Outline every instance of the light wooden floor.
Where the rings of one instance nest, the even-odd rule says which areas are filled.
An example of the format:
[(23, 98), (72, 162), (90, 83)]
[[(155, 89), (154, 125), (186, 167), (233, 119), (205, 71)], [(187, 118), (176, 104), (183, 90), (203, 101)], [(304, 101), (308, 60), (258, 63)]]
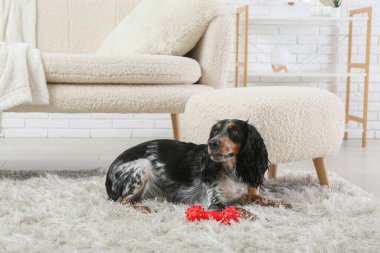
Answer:
[[(116, 157), (118, 155), (127, 148), (147, 140), (148, 139), (137, 138), (133, 139), (129, 138), (94, 138), (90, 139), (80, 138), (76, 139), (68, 138), (55, 139), (51, 138), (10, 138), (0, 139), (0, 169), (21, 169), (25, 170), (38, 169), (58, 170), (61, 169), (90, 169), (102, 167), (106, 169)], [(327, 165), (329, 170), (337, 173), (349, 181), (372, 193), (378, 198), (380, 198), (380, 140), (375, 140), (369, 141), (366, 149), (361, 148), (360, 141), (354, 140), (350, 140), (343, 143), (340, 153), (336, 156), (327, 158)], [(312, 160), (294, 163), (280, 164), (280, 168), (293, 168), (314, 171)]]

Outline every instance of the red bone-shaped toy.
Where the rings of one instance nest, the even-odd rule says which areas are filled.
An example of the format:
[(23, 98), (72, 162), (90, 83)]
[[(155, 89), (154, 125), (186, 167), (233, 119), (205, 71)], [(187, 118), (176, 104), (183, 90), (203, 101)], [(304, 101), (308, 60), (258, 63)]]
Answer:
[(208, 220), (211, 218), (224, 224), (229, 225), (231, 224), (231, 220), (234, 220), (235, 222), (239, 222), (240, 215), (239, 211), (234, 208), (236, 207), (229, 206), (231, 207), (226, 207), (224, 210), (219, 212), (215, 211), (205, 211), (201, 206), (197, 205), (193, 206), (191, 206), (187, 209), (186, 214), (186, 216), (189, 221), (202, 220)]

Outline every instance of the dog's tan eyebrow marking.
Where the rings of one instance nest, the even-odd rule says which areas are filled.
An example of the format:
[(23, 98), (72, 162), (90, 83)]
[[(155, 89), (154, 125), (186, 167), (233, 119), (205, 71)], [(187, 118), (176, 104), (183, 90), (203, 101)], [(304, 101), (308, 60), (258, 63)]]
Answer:
[(221, 127), (221, 123), (217, 123), (215, 126), (215, 129), (220, 129)]
[(236, 124), (234, 123), (229, 123), (228, 128), (231, 129), (235, 129), (236, 128)]

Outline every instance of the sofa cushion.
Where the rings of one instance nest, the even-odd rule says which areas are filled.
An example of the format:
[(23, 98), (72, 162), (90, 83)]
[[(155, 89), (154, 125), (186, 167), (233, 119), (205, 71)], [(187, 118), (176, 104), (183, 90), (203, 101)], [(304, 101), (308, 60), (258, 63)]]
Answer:
[(173, 55), (181, 56), (193, 49), (204, 33), (208, 25), (213, 18), (225, 12), (224, 6), (220, 0), (142, 0), (125, 19), (121, 21), (118, 25), (105, 40), (97, 53), (106, 54), (150, 54)]
[(153, 55), (115, 56), (104, 56), (93, 54), (67, 54), (45, 53), (42, 56), (46, 77), (48, 83), (73, 83), (80, 84), (87, 83), (130, 84), (192, 84), (197, 82), (201, 75), (201, 70), (198, 62), (190, 58), (173, 56)]
[(19, 112), (43, 112), (66, 113), (170, 113), (180, 113), (184, 112), (187, 100), (195, 94), (207, 91), (214, 90), (211, 86), (199, 84), (200, 85), (169, 85), (124, 85), (102, 84), (48, 84), (50, 100), (49, 105), (24, 105), (13, 107), (8, 111)]

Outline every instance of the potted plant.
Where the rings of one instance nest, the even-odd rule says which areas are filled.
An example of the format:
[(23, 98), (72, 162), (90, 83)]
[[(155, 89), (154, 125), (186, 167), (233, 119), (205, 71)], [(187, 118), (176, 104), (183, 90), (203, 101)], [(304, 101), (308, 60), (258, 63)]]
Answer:
[(331, 12), (331, 16), (339, 18), (340, 16), (341, 9), (340, 7), (343, 1), (344, 0), (320, 0), (320, 1), (324, 6), (328, 6), (333, 8)]

